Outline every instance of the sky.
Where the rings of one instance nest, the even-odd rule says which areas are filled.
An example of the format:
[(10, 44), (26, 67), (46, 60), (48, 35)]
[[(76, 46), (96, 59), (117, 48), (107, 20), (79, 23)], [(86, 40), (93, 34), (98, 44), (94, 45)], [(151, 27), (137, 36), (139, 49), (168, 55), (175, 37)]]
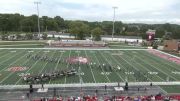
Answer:
[(180, 24), (180, 0), (4, 0), (0, 0), (0, 13), (19, 13), (28, 16), (33, 14), (37, 14), (37, 9), (35, 4), (34, 3), (35, 1), (42, 2), (39, 6), (40, 16), (50, 16), (48, 17), (60, 16), (64, 18), (66, 20), (78, 20), (97, 21), (112, 21), (113, 19), (113, 8), (111, 8), (115, 6), (119, 8), (117, 9), (116, 10), (116, 14), (115, 20), (124, 22), (125, 23), (146, 23), (150, 24), (161, 23), (171, 23)]

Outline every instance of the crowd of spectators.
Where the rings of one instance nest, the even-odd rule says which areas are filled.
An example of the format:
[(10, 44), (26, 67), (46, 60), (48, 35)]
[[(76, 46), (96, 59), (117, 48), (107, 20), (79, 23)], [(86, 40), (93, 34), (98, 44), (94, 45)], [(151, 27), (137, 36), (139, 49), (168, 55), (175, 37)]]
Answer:
[(99, 101), (97, 100), (102, 101), (180, 101), (180, 95), (173, 95), (167, 96), (163, 96), (159, 94), (154, 96), (153, 95), (147, 96), (106, 96), (102, 97), (92, 96), (87, 95), (89, 96), (78, 97), (74, 97), (72, 96), (65, 98), (61, 97), (47, 98), (42, 98), (34, 100), (32, 101)]

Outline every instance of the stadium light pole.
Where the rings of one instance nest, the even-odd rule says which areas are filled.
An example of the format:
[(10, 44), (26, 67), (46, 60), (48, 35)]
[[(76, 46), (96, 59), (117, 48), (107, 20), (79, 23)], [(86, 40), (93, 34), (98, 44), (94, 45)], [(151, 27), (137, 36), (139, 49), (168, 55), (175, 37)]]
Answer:
[(41, 2), (35, 2), (33, 3), (37, 5), (37, 9), (38, 19), (38, 31), (39, 35), (37, 36), (40, 36), (40, 27), (39, 14), (39, 4), (41, 4)]
[(115, 22), (115, 10), (119, 8), (118, 7), (114, 7), (116, 6), (112, 7), (114, 11), (113, 20), (113, 24), (112, 37), (112, 42), (113, 40), (115, 31), (114, 30), (115, 24), (114, 26)]

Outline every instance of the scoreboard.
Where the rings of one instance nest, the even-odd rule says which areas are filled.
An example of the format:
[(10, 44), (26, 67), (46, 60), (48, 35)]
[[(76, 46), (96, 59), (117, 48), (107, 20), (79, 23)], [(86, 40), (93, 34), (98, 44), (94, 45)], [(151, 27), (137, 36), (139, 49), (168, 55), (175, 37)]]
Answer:
[(156, 30), (149, 30), (146, 32), (147, 40), (148, 41), (150, 41), (154, 40), (155, 36)]

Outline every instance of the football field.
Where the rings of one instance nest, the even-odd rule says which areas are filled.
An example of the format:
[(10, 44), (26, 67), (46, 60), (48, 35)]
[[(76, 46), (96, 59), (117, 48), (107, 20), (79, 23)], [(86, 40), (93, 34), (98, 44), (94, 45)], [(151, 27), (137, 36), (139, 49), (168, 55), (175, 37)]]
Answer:
[[(128, 81), (129, 82), (153, 82), (180, 81), (180, 65), (176, 63), (159, 57), (152, 54), (146, 49), (104, 49), (100, 50), (92, 49), (87, 50), (75, 49), (45, 49), (0, 49), (0, 85), (21, 85), (28, 84), (23, 80), (23, 76), (30, 75), (36, 75), (44, 73), (52, 73), (56, 71), (59, 71), (71, 69), (75, 69), (77, 72), (77, 74), (73, 76), (65, 76), (44, 82), (46, 84), (62, 84), (85, 83), (107, 83), (124, 82)], [(29, 55), (34, 56), (40, 56), (38, 57), (46, 56), (50, 59), (54, 59), (57, 61), (43, 61), (40, 59), (35, 59), (28, 57)]]

